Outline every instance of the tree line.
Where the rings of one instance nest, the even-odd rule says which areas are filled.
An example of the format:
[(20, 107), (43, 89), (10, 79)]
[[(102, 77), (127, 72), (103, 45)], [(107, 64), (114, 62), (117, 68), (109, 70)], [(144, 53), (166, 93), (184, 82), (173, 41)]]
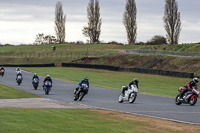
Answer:
[[(155, 36), (149, 41), (145, 44), (167, 44), (167, 42), (170, 44), (178, 44), (178, 42), (181, 30), (181, 24), (180, 13), (178, 10), (178, 2), (175, 0), (165, 0), (164, 14), (163, 18), (164, 26), (166, 33), (166, 38), (162, 36), (158, 35)], [(88, 4), (87, 11), (88, 25), (83, 27), (83, 28), (82, 32), (84, 36), (89, 38), (88, 42), (91, 43), (100, 43), (99, 39), (100, 37), (101, 31), (102, 19), (100, 16), (100, 9), (99, 0), (90, 0)], [(55, 29), (56, 37), (49, 35), (44, 36), (44, 34), (40, 34), (36, 35), (36, 39), (35, 42), (38, 43), (64, 43), (65, 41), (65, 31), (66, 15), (65, 13), (64, 15), (62, 1), (61, 3), (60, 1), (56, 3), (55, 12)], [(125, 27), (126, 31), (128, 44), (136, 44), (137, 32), (137, 8), (135, 0), (126, 0), (125, 10), (123, 16), (123, 23)]]

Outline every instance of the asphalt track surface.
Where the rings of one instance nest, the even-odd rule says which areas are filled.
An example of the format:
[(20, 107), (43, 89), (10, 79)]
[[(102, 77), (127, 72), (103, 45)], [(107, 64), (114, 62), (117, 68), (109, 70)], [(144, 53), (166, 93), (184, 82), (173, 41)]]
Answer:
[[(0, 83), (4, 84), (23, 91), (35, 94), (42, 97), (47, 98), (68, 102), (77, 103), (94, 107), (106, 109), (113, 110), (134, 114), (144, 115), (145, 116), (158, 118), (165, 119), (173, 121), (186, 123), (200, 125), (200, 105), (199, 100), (194, 107), (187, 104), (175, 105), (175, 98), (170, 98), (143, 94), (139, 94), (135, 102), (131, 104), (127, 102), (121, 103), (118, 102), (118, 98), (120, 91), (91, 86), (88, 95), (86, 95), (82, 101), (73, 101), (73, 91), (77, 84), (63, 81), (55, 79), (53, 79), (53, 86), (51, 91), (49, 95), (45, 95), (44, 91), (42, 88), (42, 82), (44, 79), (44, 77), (40, 77), (40, 82), (38, 90), (34, 90), (32, 84), (32, 75), (34, 74), (22, 71), (23, 79), (22, 85), (18, 86), (15, 79), (16, 75), (15, 68), (6, 68), (4, 77), (0, 77)], [(177, 93), (178, 95), (178, 90)]]

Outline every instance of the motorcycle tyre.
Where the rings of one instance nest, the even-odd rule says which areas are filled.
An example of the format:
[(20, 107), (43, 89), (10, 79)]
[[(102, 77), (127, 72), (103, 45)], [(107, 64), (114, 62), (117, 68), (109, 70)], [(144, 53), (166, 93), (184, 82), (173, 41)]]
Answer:
[(74, 96), (74, 101), (77, 101), (78, 99), (75, 94)]
[(79, 101), (81, 101), (85, 95), (85, 92), (80, 92), (79, 95)]
[(21, 83), (21, 82), (17, 82), (19, 86)]
[(37, 90), (38, 86), (39, 85), (33, 85), (34, 89)]
[(120, 94), (118, 100), (119, 103), (123, 103), (124, 99), (123, 101), (123, 96), (122, 95), (124, 94)]
[(48, 95), (49, 94), (49, 90), (47, 89), (45, 89), (45, 94)]
[(190, 99), (189, 102), (190, 106), (194, 106), (196, 104), (197, 100), (197, 96), (196, 96), (192, 99), (194, 100)]
[(175, 99), (175, 104), (178, 105), (183, 104), (178, 100), (180, 96), (180, 95), (181, 94), (178, 94)]
[[(129, 99), (129, 101), (128, 99), (129, 103), (132, 103), (136, 100), (137, 94), (132, 92), (131, 94), (130, 92)], [(134, 97), (133, 98), (131, 97), (133, 93)]]

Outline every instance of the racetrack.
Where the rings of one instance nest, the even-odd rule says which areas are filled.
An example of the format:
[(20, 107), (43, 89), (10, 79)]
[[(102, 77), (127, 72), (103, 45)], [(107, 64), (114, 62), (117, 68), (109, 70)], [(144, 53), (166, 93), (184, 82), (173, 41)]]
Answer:
[[(134, 114), (138, 114), (152, 117), (156, 117), (170, 120), (174, 121), (187, 123), (200, 125), (200, 106), (199, 102), (194, 106), (185, 105), (183, 104), (179, 106), (175, 105), (174, 98), (170, 98), (143, 94), (138, 94), (136, 101), (132, 104), (127, 103), (129, 102), (118, 103), (118, 97), (121, 91), (107, 89), (96, 87), (91, 86), (88, 94), (84, 98), (81, 102), (75, 102), (73, 99), (73, 91), (77, 84), (61, 81), (62, 80), (53, 79), (53, 86), (52, 90), (49, 95), (45, 95), (42, 86), (42, 82), (44, 79), (44, 77), (40, 77), (40, 84), (38, 90), (34, 90), (32, 86), (32, 78), (33, 74), (26, 72), (22, 72), (24, 80), (20, 86), (18, 86), (15, 80), (16, 76), (15, 68), (4, 68), (6, 69), (4, 77), (0, 77), (0, 83), (10, 86), (17, 89), (38, 95), (42, 97), (47, 98), (68, 102), (84, 104), (85, 105), (101, 108), (120, 111)], [(178, 90), (177, 93), (178, 95)]]

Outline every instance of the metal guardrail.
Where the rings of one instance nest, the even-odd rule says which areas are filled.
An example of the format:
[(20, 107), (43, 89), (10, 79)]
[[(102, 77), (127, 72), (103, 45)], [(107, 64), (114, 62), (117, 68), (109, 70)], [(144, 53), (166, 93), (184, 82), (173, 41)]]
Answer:
[(153, 50), (125, 50), (124, 52), (127, 54), (150, 54), (159, 55), (163, 55), (178, 56), (185, 56), (196, 57), (200, 57), (200, 52), (184, 52), (170, 51)]

